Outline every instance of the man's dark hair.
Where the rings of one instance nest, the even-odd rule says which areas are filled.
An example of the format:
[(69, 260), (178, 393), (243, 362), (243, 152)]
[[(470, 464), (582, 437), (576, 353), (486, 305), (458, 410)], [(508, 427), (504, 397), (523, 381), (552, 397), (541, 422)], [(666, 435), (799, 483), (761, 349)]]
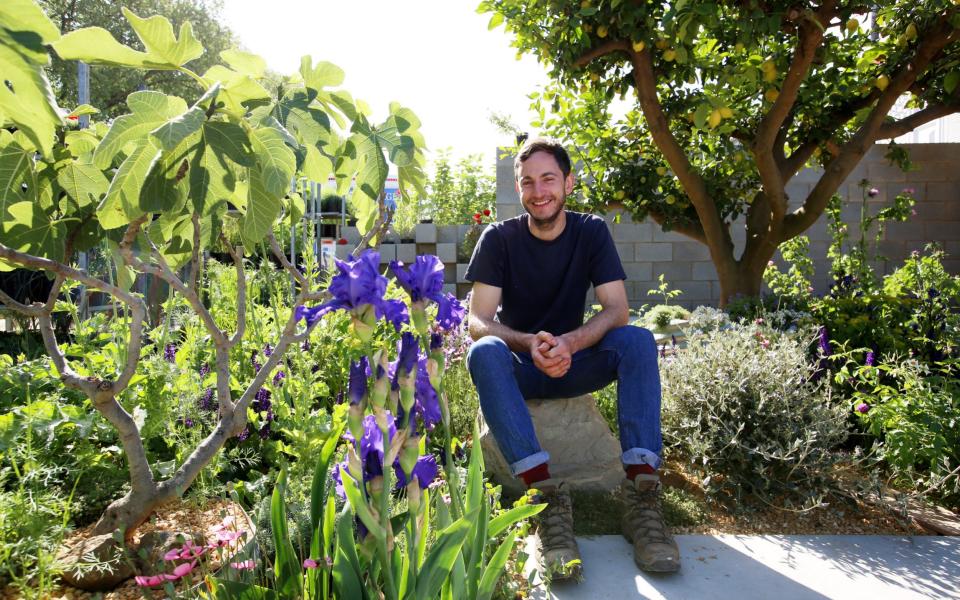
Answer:
[(515, 176), (519, 173), (520, 165), (536, 152), (546, 152), (552, 155), (558, 164), (565, 178), (571, 173), (571, 161), (567, 152), (561, 144), (555, 139), (542, 137), (538, 137), (527, 141), (523, 146), (516, 157), (514, 166), (515, 170)]

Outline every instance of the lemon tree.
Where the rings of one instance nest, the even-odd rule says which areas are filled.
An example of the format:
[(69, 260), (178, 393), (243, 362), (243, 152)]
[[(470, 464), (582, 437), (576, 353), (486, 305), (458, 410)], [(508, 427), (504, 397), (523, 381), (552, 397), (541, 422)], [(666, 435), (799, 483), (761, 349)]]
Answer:
[[(667, 230), (675, 230), (707, 245), (721, 281), (721, 303), (738, 294), (756, 295), (760, 290), (763, 270), (779, 244), (802, 233), (820, 217), (829, 199), (876, 141), (897, 137), (933, 120), (960, 110), (960, 6), (953, 0), (872, 2), (716, 1), (676, 0), (665, 2), (613, 0), (554, 1), (483, 0), (478, 11), (492, 13), (490, 28), (504, 24), (519, 52), (535, 54), (549, 69), (552, 83), (532, 97), (541, 117), (533, 125), (570, 143), (587, 172), (582, 194), (588, 206), (597, 210), (622, 205), (639, 218), (650, 217)], [(785, 186), (807, 165), (823, 166), (823, 173), (796, 209), (790, 209)], [(747, 229), (745, 249), (736, 255), (730, 225), (744, 215)], [(891, 118), (891, 110), (902, 96), (915, 111), (907, 117)], [(890, 157), (902, 163), (906, 157), (900, 149), (892, 148)]]

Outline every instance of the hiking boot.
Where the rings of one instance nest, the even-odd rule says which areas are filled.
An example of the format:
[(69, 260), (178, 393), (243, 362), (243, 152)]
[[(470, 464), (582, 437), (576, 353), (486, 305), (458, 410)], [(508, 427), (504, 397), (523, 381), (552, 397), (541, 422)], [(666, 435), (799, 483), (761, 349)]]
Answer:
[(532, 486), (540, 491), (536, 502), (547, 504), (547, 508), (540, 513), (537, 534), (540, 541), (543, 563), (547, 572), (552, 580), (579, 579), (582, 573), (581, 558), (573, 531), (572, 502), (568, 491), (563, 487), (563, 483), (554, 478), (536, 483)]
[(668, 532), (663, 521), (660, 497), (660, 481), (657, 475), (641, 474), (636, 476), (635, 480), (625, 479), (621, 482), (621, 492), (625, 507), (622, 523), (622, 530), (625, 537), (633, 545), (635, 563), (641, 570), (651, 572), (675, 572), (680, 568), (679, 551), (675, 542)]

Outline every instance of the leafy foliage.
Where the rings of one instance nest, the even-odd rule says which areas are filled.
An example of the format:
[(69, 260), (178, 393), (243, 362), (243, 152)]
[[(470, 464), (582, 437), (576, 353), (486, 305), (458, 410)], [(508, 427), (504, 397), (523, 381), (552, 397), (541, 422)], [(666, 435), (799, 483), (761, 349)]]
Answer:
[[(738, 294), (757, 295), (763, 270), (779, 245), (803, 232), (821, 215), (829, 199), (875, 141), (896, 137), (934, 119), (960, 110), (957, 98), (960, 8), (946, 0), (879, 2), (741, 2), (685, 1), (653, 3), (594, 0), (575, 2), (484, 0), (478, 10), (492, 13), (490, 27), (504, 24), (519, 52), (534, 54), (548, 67), (553, 83), (533, 95), (533, 107), (540, 115), (532, 125), (569, 143), (584, 172), (580, 187), (583, 204), (593, 209), (624, 206), (638, 218), (651, 217), (665, 229), (678, 231), (708, 245), (721, 281), (723, 303)], [(808, 163), (826, 168), (796, 211), (789, 208), (785, 186)], [(733, 220), (745, 215), (748, 241), (740, 257), (735, 256), (730, 231)], [(907, 93), (917, 114), (897, 119), (887, 117), (898, 99)], [(895, 148), (890, 157), (903, 164), (903, 152)]]
[(831, 491), (830, 469), (837, 459), (832, 449), (846, 438), (845, 409), (830, 402), (829, 387), (811, 380), (814, 371), (807, 361), (807, 343), (800, 335), (785, 335), (763, 326), (751, 325), (693, 335), (686, 349), (662, 365), (664, 438), (667, 446), (690, 460), (693, 466), (705, 475), (701, 485), (708, 494), (722, 501), (737, 502), (750, 493), (767, 502), (788, 506), (815, 506)]

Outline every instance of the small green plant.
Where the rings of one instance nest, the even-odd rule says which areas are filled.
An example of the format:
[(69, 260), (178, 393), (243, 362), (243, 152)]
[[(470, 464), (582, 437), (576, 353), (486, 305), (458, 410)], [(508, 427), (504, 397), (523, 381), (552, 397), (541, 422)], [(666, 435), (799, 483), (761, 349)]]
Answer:
[(655, 289), (651, 289), (647, 291), (647, 295), (660, 295), (663, 299), (662, 305), (666, 306), (670, 304), (670, 300), (682, 295), (682, 290), (670, 290), (669, 287), (670, 287), (663, 274), (659, 274), (659, 286)]

